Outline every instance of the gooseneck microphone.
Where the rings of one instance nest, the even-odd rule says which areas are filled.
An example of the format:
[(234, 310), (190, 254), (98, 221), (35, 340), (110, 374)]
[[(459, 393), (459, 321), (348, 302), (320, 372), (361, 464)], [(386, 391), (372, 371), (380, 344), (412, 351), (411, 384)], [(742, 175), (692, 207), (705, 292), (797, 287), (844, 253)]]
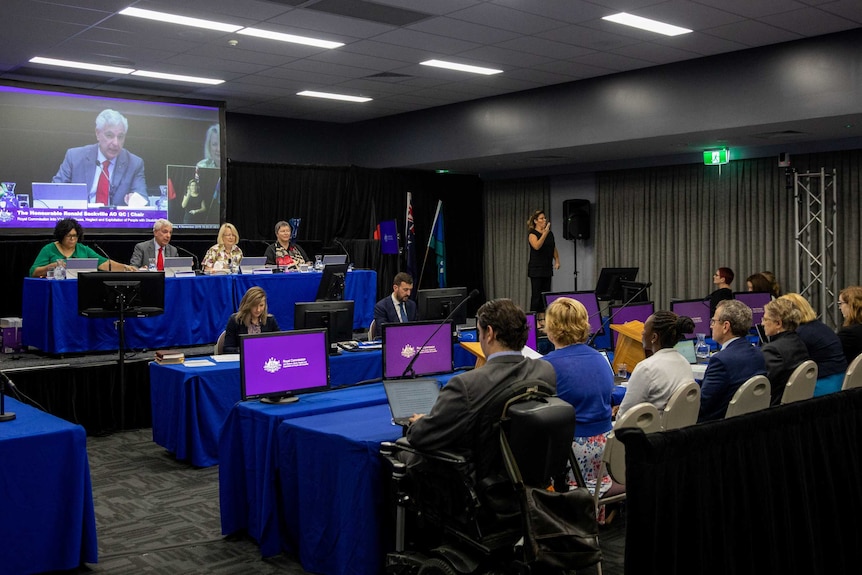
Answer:
[(478, 289), (473, 289), (464, 299), (456, 305), (444, 320), (443, 320), (419, 348), (418, 348), (408, 364), (402, 374), (402, 378), (408, 377), (415, 378), (415, 372), (412, 368), (423, 350), (439, 331), (457, 312), (457, 311), (469, 301), (479, 295)]
[(0, 422), (10, 421), (16, 418), (15, 412), (5, 412), (5, 399), (6, 385), (8, 384), (10, 388), (14, 388), (14, 385), (7, 375), (0, 370), (0, 376), (3, 376), (0, 380)]
[(112, 271), (112, 260), (105, 250), (101, 248), (98, 243), (94, 242), (92, 244), (103, 256), (107, 258), (108, 262), (108, 272)]
[(198, 258), (195, 254), (188, 250), (178, 245), (171, 244), (179, 251), (183, 252), (183, 253), (192, 257), (193, 259), (193, 270), (200, 270), (200, 262)]
[[(623, 310), (643, 293), (647, 289), (652, 286), (652, 282), (648, 282), (643, 284), (635, 293), (634, 295), (625, 302), (610, 315), (608, 319), (608, 325), (610, 325), (617, 314)], [(597, 334), (597, 333), (592, 334), (587, 342), (588, 347), (592, 345)]]

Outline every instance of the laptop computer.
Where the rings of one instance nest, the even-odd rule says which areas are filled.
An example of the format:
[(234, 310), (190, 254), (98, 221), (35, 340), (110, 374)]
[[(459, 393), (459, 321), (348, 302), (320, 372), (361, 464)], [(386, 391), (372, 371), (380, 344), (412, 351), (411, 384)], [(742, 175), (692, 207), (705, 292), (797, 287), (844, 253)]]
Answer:
[(42, 183), (34, 182), (32, 185), (33, 208), (39, 208), (62, 209), (87, 209), (88, 205), (88, 201), (89, 191), (85, 183)]
[(190, 256), (181, 256), (177, 257), (164, 257), (164, 270), (167, 277), (175, 276), (188, 271), (190, 275), (194, 273), (192, 269), (193, 263), (193, 258)]
[(70, 279), (77, 278), (78, 273), (85, 272), (83, 273), (97, 271), (99, 259), (95, 258), (68, 258), (66, 261), (66, 277)]
[(393, 424), (404, 426), (410, 425), (409, 419), (415, 414), (425, 414), (429, 413), (437, 398), (440, 388), (438, 381), (434, 379), (399, 379), (395, 380), (385, 380), (383, 383), (392, 417)]
[(695, 352), (695, 340), (681, 340), (673, 347), (691, 364), (698, 364)]
[(347, 254), (328, 254), (323, 256), (322, 262), (324, 266), (332, 264), (343, 264), (347, 263)]

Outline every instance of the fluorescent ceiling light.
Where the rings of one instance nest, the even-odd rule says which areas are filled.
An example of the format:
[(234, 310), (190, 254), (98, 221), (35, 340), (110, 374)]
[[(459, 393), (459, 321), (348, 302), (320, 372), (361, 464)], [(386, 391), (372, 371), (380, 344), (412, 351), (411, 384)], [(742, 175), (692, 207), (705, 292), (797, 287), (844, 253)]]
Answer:
[(115, 74), (131, 74), (135, 69), (113, 66), (109, 66), (57, 59), (40, 57), (34, 57), (29, 60), (30, 63), (47, 65), (104, 72)]
[(236, 32), (242, 28), (241, 26), (195, 18), (187, 17), (166, 13), (130, 7), (119, 12), (119, 14), (131, 16), (163, 22), (225, 32)]
[(266, 39), (275, 40), (306, 45), (330, 49), (341, 47), (344, 43), (329, 41), (306, 37), (289, 34), (281, 33), (253, 28), (245, 28), (238, 31), (238, 34), (246, 35)]
[(307, 90), (298, 93), (296, 95), (336, 100), (362, 103), (367, 102), (372, 100), (372, 98), (352, 96), (346, 95), (322, 92), (312, 91)]
[(692, 30), (680, 27), (654, 20), (637, 16), (624, 12), (604, 17), (601, 19), (669, 36), (675, 36), (692, 32)]
[(438, 60), (433, 59), (419, 63), (423, 65), (448, 69), (485, 75), (492, 75), (502, 73), (502, 70), (481, 67)]
[(144, 70), (136, 70), (131, 74), (134, 76), (139, 76), (151, 78), (170, 80), (211, 85), (218, 85), (224, 83), (224, 80), (198, 77), (184, 75), (164, 73)]

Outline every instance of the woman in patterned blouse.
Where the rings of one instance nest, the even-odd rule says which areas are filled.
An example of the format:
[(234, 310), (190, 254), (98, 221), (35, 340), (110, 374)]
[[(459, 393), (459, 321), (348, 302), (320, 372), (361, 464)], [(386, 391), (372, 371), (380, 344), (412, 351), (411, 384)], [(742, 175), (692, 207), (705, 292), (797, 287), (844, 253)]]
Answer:
[(229, 223), (225, 223), (221, 227), (218, 234), (217, 243), (208, 250), (201, 263), (205, 273), (220, 272), (224, 273), (230, 271), (231, 267), (238, 268), (243, 255), (242, 250), (238, 247), (239, 237), (236, 227)]
[(265, 252), (266, 264), (271, 265), (276, 265), (280, 268), (285, 269), (298, 269), (300, 264), (306, 263), (308, 260), (307, 256), (302, 248), (296, 244), (291, 242), (292, 234), (292, 227), (288, 222), (281, 220), (275, 226), (275, 232), (277, 241), (268, 247)]

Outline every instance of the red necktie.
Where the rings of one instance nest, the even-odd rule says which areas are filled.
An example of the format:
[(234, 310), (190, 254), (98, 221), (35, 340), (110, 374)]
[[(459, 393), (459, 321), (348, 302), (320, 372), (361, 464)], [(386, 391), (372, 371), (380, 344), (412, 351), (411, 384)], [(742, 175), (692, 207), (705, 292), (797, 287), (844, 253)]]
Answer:
[(164, 271), (164, 270), (163, 247), (159, 247), (157, 259), (157, 270), (160, 271)]
[(109, 202), (109, 191), (110, 185), (108, 169), (110, 164), (110, 160), (104, 160), (101, 164), (100, 176), (98, 181), (96, 195), (96, 202), (107, 206)]

